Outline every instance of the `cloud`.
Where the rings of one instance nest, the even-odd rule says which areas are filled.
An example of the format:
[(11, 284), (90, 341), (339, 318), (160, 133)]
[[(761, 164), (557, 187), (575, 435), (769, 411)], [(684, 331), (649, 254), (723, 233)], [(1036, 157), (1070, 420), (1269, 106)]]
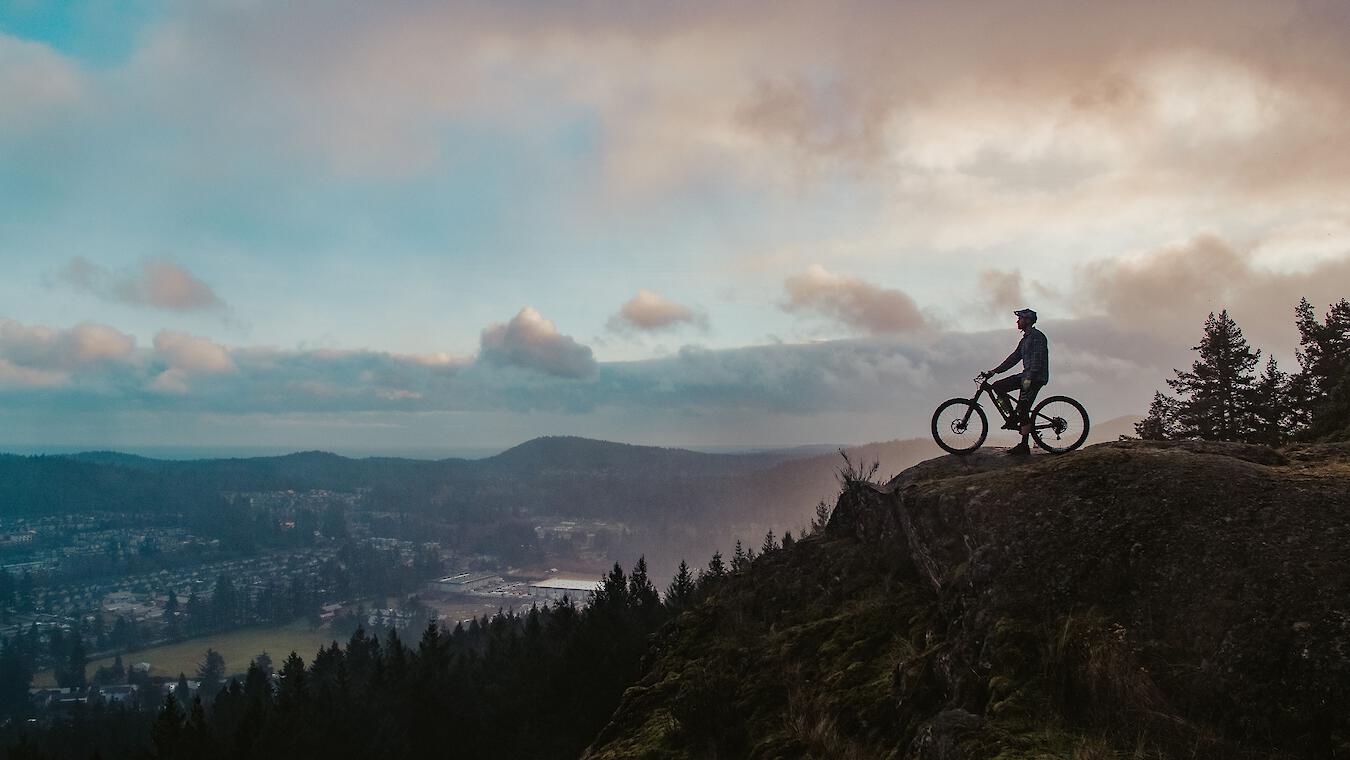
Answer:
[(977, 288), (983, 296), (984, 306), (988, 312), (1002, 316), (1014, 310), (1025, 307), (1027, 303), (1023, 294), (1023, 279), (1020, 270), (1004, 271), (993, 269), (980, 270), (977, 279)]
[(161, 330), (155, 335), (154, 344), (156, 355), (167, 362), (171, 367), (195, 374), (213, 374), (233, 371), (235, 367), (229, 349), (208, 339), (170, 330)]
[(1227, 309), (1257, 347), (1276, 352), (1286, 361), (1291, 359), (1297, 340), (1292, 311), (1302, 297), (1322, 306), (1345, 296), (1345, 283), (1350, 281), (1350, 252), (1316, 260), (1298, 271), (1280, 271), (1257, 266), (1251, 250), (1237, 248), (1216, 235), (1201, 235), (1185, 242), (1115, 259), (1080, 266), (1075, 275), (1079, 314), (1102, 314), (1119, 321), (1126, 330), (1151, 333), (1191, 345), (1198, 340), (1206, 313)]
[(802, 274), (789, 277), (784, 284), (788, 300), (781, 307), (788, 312), (807, 312), (819, 314), (846, 326), (873, 334), (892, 333), (914, 330), (926, 326), (926, 321), (911, 297), (899, 290), (882, 288), (857, 279), (834, 274), (819, 265), (812, 265)]
[[(455, 119), (513, 122), (523, 108), (538, 116), (592, 108), (605, 118), (606, 167), (629, 177), (660, 177), (730, 163), (741, 170), (792, 175), (791, 160), (845, 162), (857, 166), (898, 154), (938, 167), (1007, 147), (1013, 161), (1036, 160), (1063, 137), (1070, 154), (1092, 141), (1118, 148), (1112, 136), (1131, 137), (1158, 112), (1166, 124), (1185, 119), (1223, 135), (1214, 107), (1234, 125), (1253, 123), (1247, 90), (1189, 91), (1197, 106), (1173, 111), (1170, 96), (1192, 83), (1156, 63), (1190, 55), (1224, 68), (1237, 59), (1280, 92), (1305, 89), (1343, 100), (1334, 87), (1344, 79), (1344, 13), (1331, 1), (1276, 7), (1254, 0), (1202, 0), (1179, 7), (1151, 1), (1070, 14), (1077, 6), (1066, 0), (1034, 0), (1006, 7), (853, 1), (827, 9), (810, 2), (780, 2), (771, 18), (748, 3), (676, 6), (641, 17), (613, 14), (599, 4), (575, 3), (527, 12), (501, 3), (391, 4), (378, 9), (352, 2), (188, 6), (151, 33), (134, 64), (178, 101), (201, 102), (189, 88), (205, 75), (231, 96), (198, 106), (242, 129), (261, 129), (244, 114), (264, 109), (283, 118), (265, 127), (283, 139), (289, 129), (297, 151), (318, 151), (335, 163), (372, 171), (424, 169), (441, 154), (438, 126)], [(321, 21), (325, 35), (282, 33)], [(1288, 103), (1257, 98), (1283, 119)], [(944, 139), (937, 127), (961, 126)], [(1012, 116), (990, 123), (980, 115)], [(1278, 42), (1299, 38), (1297, 49)]]
[(24, 403), (51, 403), (50, 411), (56, 415), (86, 408), (161, 410), (232, 413), (445, 409), (485, 402), (502, 379), (488, 371), (480, 374), (481, 388), (466, 386), (456, 396), (450, 383), (473, 362), (443, 353), (407, 354), (332, 349), (292, 351), (263, 347), (228, 347), (209, 338), (171, 330), (159, 330), (149, 348), (137, 348), (135, 338), (106, 325), (85, 323), (64, 329), (0, 319), (0, 393), (47, 393), (40, 398), (26, 395)]
[(77, 104), (84, 93), (85, 85), (84, 79), (77, 67), (47, 46), (14, 38), (0, 32), (0, 117), (0, 136), (19, 134), (41, 127), (61, 111)]
[(554, 323), (546, 319), (536, 310), (527, 306), (507, 323), (491, 325), (482, 332), (480, 342), (480, 358), (490, 363), (520, 367), (559, 377), (580, 379), (594, 376), (596, 369), (596, 362), (589, 347), (579, 344), (571, 337), (559, 333)]
[(664, 330), (684, 324), (696, 325), (704, 329), (708, 328), (706, 315), (696, 313), (688, 307), (646, 289), (639, 289), (636, 295), (622, 305), (618, 313), (612, 316), (608, 322), (609, 329), (616, 331), (634, 330), (650, 332)]
[(38, 369), (17, 365), (6, 359), (0, 358), (0, 389), (25, 388), (31, 389), (42, 388), (52, 388), (64, 386), (69, 383), (69, 375), (64, 372)]
[[(108, 356), (78, 348), (77, 331), (0, 324), (0, 396), (8, 409), (38, 410), (55, 424), (137, 414), (194, 430), (236, 426), (247, 415), (289, 415), (316, 432), (334, 421), (358, 419), (364, 424), (428, 426), (430, 418), (498, 428), (510, 439), (564, 430), (614, 438), (632, 437), (634, 414), (653, 421), (653, 430), (684, 430), (691, 440), (744, 442), (747, 429), (769, 438), (791, 429), (795, 440), (864, 440), (924, 434), (933, 407), (942, 399), (969, 392), (968, 377), (1006, 355), (1019, 336), (1010, 328), (983, 333), (926, 332), (805, 344), (781, 344), (722, 350), (687, 347), (661, 359), (600, 363), (585, 354), (588, 382), (575, 382), (579, 367), (566, 374), (542, 371), (539, 364), (558, 368), (558, 355), (528, 356), (528, 368), (486, 348), (478, 361), (441, 355), (405, 355), (363, 350), (298, 350), (222, 345), (208, 338), (165, 330), (155, 335), (154, 346)], [(1142, 412), (1169, 364), (1190, 345), (1170, 346), (1166, 338), (1129, 332), (1129, 325), (1106, 317), (1048, 321), (1044, 328), (1051, 340), (1055, 392), (1074, 395), (1103, 417)], [(512, 322), (485, 330), (490, 347), (513, 340), (531, 347), (552, 340), (556, 347), (582, 350), (525, 308)], [(65, 360), (21, 350), (34, 332), (67, 336)]]
[(154, 338), (154, 352), (157, 359), (167, 365), (163, 371), (151, 380), (147, 387), (152, 391), (177, 394), (188, 393), (190, 379), (194, 376), (228, 373), (235, 371), (235, 364), (231, 357), (229, 349), (208, 339), (169, 330), (160, 330)]
[[(228, 404), (238, 403), (240, 410), (309, 411), (425, 410), (455, 408), (466, 394), (454, 392), (453, 383), (472, 362), (445, 354), (405, 355), (363, 350), (337, 350), (285, 351), (263, 348), (236, 348), (230, 352), (238, 370), (231, 375), (212, 378), (216, 383), (200, 390), (205, 395), (197, 403), (212, 407), (224, 401)], [(225, 395), (244, 387), (253, 389), (252, 399), (230, 402)]]
[(131, 356), (135, 347), (135, 339), (107, 325), (84, 323), (65, 329), (58, 329), (40, 325), (29, 325), (6, 319), (0, 319), (0, 356), (20, 367), (42, 370), (71, 371), (100, 362), (124, 360)]
[(109, 326), (92, 323), (82, 323), (70, 328), (59, 329), (41, 325), (28, 325), (12, 320), (0, 319), (0, 388), (57, 388), (71, 385), (81, 377), (97, 377), (101, 374), (116, 375), (119, 370), (113, 367), (135, 360), (135, 339)]
[(59, 273), (60, 279), (76, 288), (87, 291), (107, 300), (138, 306), (146, 306), (173, 311), (191, 311), (223, 308), (224, 304), (211, 288), (179, 265), (165, 259), (148, 259), (141, 262), (138, 271), (131, 273), (114, 273), (81, 257), (74, 257)]

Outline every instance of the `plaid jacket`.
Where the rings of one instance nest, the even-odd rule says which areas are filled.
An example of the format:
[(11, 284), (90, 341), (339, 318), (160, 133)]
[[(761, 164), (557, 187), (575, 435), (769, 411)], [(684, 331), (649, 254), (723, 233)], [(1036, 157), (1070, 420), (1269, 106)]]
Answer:
[(1048, 342), (1046, 336), (1034, 327), (1029, 327), (1016, 348), (993, 372), (1000, 373), (1009, 369), (1020, 360), (1023, 365), (1023, 378), (1042, 383), (1048, 383), (1049, 377)]

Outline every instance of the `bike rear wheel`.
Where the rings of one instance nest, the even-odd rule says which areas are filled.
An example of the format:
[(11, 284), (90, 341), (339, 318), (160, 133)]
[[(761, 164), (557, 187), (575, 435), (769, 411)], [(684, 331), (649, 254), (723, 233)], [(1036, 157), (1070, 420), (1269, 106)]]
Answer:
[(987, 435), (989, 427), (987, 418), (981, 407), (967, 399), (955, 398), (942, 403), (933, 414), (931, 428), (934, 440), (944, 450), (953, 454), (965, 454), (973, 451), (981, 446)]
[(1090, 424), (1087, 412), (1079, 402), (1066, 396), (1051, 396), (1040, 402), (1031, 415), (1032, 421), (1031, 435), (1037, 446), (1051, 453), (1065, 453), (1073, 450), (1084, 444), (1090, 429)]

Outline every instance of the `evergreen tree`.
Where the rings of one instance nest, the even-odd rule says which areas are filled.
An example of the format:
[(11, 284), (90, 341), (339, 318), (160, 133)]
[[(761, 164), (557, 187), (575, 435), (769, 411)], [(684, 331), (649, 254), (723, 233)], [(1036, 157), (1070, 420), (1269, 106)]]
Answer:
[(266, 678), (270, 680), (274, 673), (274, 667), (273, 660), (265, 650), (259, 654), (253, 661), (263, 673)]
[(1192, 349), (1200, 354), (1189, 372), (1175, 370), (1175, 378), (1167, 381), (1168, 385), (1180, 394), (1178, 425), (1182, 437), (1222, 441), (1244, 441), (1250, 437), (1252, 429), (1252, 388), (1254, 381), (1253, 371), (1259, 361), (1260, 351), (1252, 351), (1236, 323), (1224, 309), (1217, 317), (1212, 313), (1207, 317), (1200, 343)]
[(74, 635), (67, 660), (66, 671), (69, 687), (82, 690), (88, 687), (87, 674), (88, 656), (81, 636), (78, 632)]
[(796, 542), (790, 531), (785, 531), (782, 540), (782, 549), (788, 549)]
[(180, 732), (179, 743), (179, 756), (201, 760), (215, 756), (214, 745), (202, 702), (199, 696), (193, 698), (191, 710)]
[(115, 656), (113, 665), (110, 674), (113, 679), (112, 683), (126, 683), (127, 673), (121, 654), (120, 653)]
[(125, 616), (119, 615), (113, 625), (110, 635), (111, 643), (123, 649), (134, 649), (142, 645), (141, 632), (138, 626), (131, 621)]
[(776, 550), (780, 547), (779, 546), (772, 530), (770, 529), (766, 534), (761, 547), (761, 554), (767, 554)]
[(667, 606), (676, 611), (683, 609), (691, 602), (695, 589), (694, 579), (686, 562), (682, 559), (676, 574), (666, 591), (665, 602)]
[(1178, 421), (1179, 417), (1179, 410), (1177, 400), (1160, 392), (1155, 392), (1146, 417), (1134, 425), (1135, 432), (1142, 440), (1167, 440), (1180, 437), (1181, 433)]
[[(303, 701), (307, 695), (307, 675), (304, 660), (293, 650), (283, 663), (279, 679), (278, 702), (290, 705)], [(396, 637), (392, 640), (397, 641)]]
[(645, 556), (640, 556), (629, 577), (628, 599), (630, 605), (644, 622), (649, 621), (659, 611), (660, 603), (659, 593), (649, 578)]
[(737, 572), (743, 570), (748, 563), (747, 555), (740, 539), (738, 538), (734, 546), (733, 554), (731, 564), (732, 571)]
[(186, 626), (189, 631), (198, 632), (208, 630), (211, 624), (210, 611), (206, 603), (192, 590), (184, 608), (184, 613), (187, 619)]
[(707, 571), (708, 577), (719, 579), (723, 577), (727, 574), (727, 568), (720, 551), (715, 551), (712, 556), (708, 564)]
[(1266, 364), (1265, 369), (1252, 386), (1252, 414), (1251, 431), (1246, 439), (1250, 442), (1273, 446), (1283, 443), (1288, 436), (1292, 423), (1292, 405), (1290, 399), (1288, 374), (1279, 371), (1275, 357), (1271, 355)]
[(607, 609), (622, 610), (628, 606), (627, 594), (628, 590), (627, 578), (620, 564), (616, 562), (609, 574), (604, 577), (602, 585), (591, 598), (588, 606), (599, 609)]
[(822, 533), (828, 525), (831, 509), (824, 500), (820, 500), (817, 505), (815, 511), (815, 516), (812, 521), (810, 528), (811, 534), (816, 535)]
[(266, 706), (270, 706), (273, 697), (268, 675), (262, 669), (255, 660), (247, 670), (243, 687), (245, 696), (250, 703)]
[(1303, 370), (1292, 378), (1292, 394), (1297, 420), (1311, 437), (1341, 438), (1350, 436), (1350, 302), (1343, 298), (1330, 306), (1323, 321), (1319, 322), (1311, 305), (1305, 297), (1297, 307), (1295, 322), (1300, 334), (1300, 349), (1296, 356)]
[(198, 693), (205, 696), (205, 699), (213, 699), (224, 683), (225, 669), (226, 665), (223, 655), (211, 648), (207, 648), (203, 661), (199, 665), (198, 672), (199, 686)]
[(184, 716), (178, 703), (173, 694), (169, 694), (165, 699), (163, 706), (152, 728), (152, 738), (158, 758), (172, 758), (176, 756), (184, 720)]
[[(238, 729), (247, 710), (247, 701), (238, 678), (230, 678), (228, 684), (215, 695), (210, 712), (212, 732), (222, 737), (238, 737)], [(248, 751), (238, 752), (242, 748), (236, 747), (236, 754), (243, 756), (252, 756)]]
[[(1261, 354), (1249, 347), (1240, 329), (1224, 309), (1217, 317), (1212, 313), (1207, 317), (1201, 342), (1192, 348), (1200, 354), (1190, 371), (1174, 370), (1174, 376), (1166, 382), (1179, 396), (1175, 398), (1156, 392), (1147, 415), (1135, 428), (1142, 439), (1194, 438), (1224, 441), (1263, 441), (1264, 435), (1258, 432), (1256, 381), (1253, 371)], [(1272, 394), (1272, 401), (1279, 403), (1280, 394)]]
[(180, 671), (180, 675), (173, 692), (177, 697), (180, 702), (185, 702), (189, 697), (191, 689), (184, 673)]

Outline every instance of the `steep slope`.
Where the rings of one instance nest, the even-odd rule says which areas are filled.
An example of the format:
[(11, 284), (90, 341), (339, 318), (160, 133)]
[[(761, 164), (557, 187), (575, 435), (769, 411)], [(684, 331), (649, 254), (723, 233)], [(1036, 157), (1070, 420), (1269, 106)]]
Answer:
[(1350, 445), (1275, 450), (1239, 445), (1122, 442), (1096, 445), (1074, 455), (1011, 460), (992, 454), (928, 460), (881, 486), (855, 482), (842, 494), (825, 534), (768, 554), (720, 585), (664, 631), (642, 677), (589, 751), (589, 758), (801, 757), (862, 758), (1350, 757), (1350, 553)]

